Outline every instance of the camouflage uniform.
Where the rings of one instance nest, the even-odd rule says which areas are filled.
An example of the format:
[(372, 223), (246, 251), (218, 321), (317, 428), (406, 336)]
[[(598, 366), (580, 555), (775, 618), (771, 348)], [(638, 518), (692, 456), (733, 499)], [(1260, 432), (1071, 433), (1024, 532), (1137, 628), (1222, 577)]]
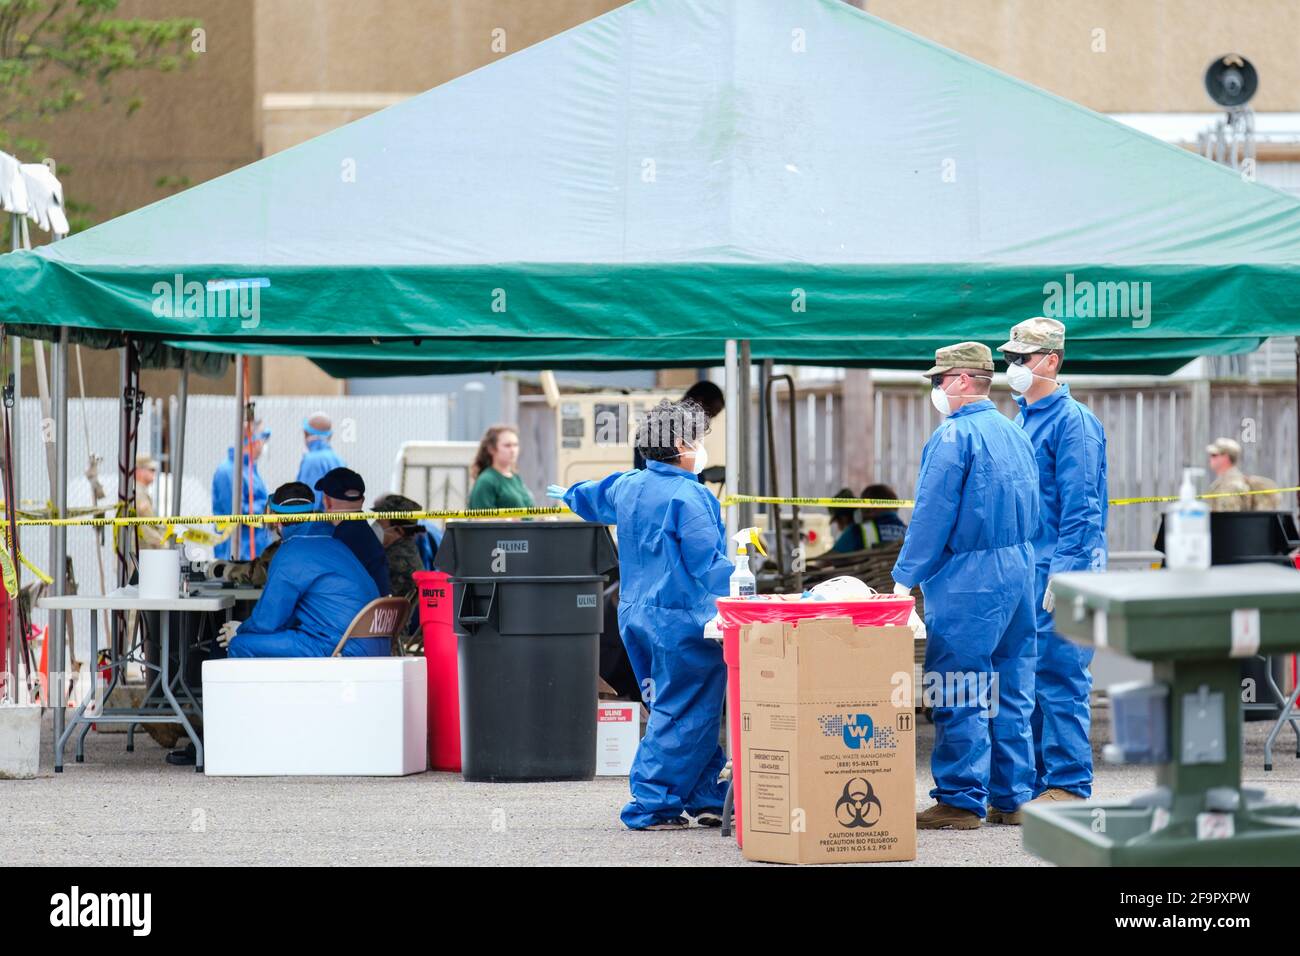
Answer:
[(1251, 489), (1246, 477), (1238, 467), (1234, 466), (1216, 478), (1209, 488), (1207, 493), (1233, 495), (1229, 497), (1207, 499), (1212, 511), (1225, 512), (1252, 511), (1252, 496), (1246, 495)]
[(268, 575), (270, 562), (277, 551), (281, 541), (277, 538), (251, 562), (237, 563), (231, 564), (224, 576), (225, 580), (237, 584), (257, 588), (261, 588), (265, 586)]
[[(140, 524), (136, 526), (139, 537), (139, 545), (141, 549), (155, 549), (163, 547), (164, 532), (162, 525)], [(157, 514), (150, 495), (144, 488), (137, 486), (136, 493), (136, 515), (140, 517), (155, 517)]]
[(426, 570), (414, 537), (404, 537), (396, 540), (385, 549), (392, 592), (396, 596), (410, 597), (415, 591), (416, 587), (413, 581), (413, 573)]

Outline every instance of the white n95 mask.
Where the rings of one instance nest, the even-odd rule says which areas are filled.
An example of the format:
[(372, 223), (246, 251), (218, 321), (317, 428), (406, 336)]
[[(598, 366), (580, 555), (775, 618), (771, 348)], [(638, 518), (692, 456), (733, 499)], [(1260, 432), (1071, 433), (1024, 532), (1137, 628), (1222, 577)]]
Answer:
[(708, 462), (708, 455), (707, 450), (702, 443), (698, 443), (694, 446), (695, 454), (693, 468), (693, 473), (697, 475), (701, 473), (707, 466)]
[(1009, 364), (1007, 371), (1008, 383), (1013, 391), (1022, 394), (1028, 391), (1031, 387), (1035, 378), (1047, 378), (1035, 374), (1025, 361), (1018, 364)]
[(934, 386), (931, 392), (931, 400), (933, 405), (940, 415), (945, 417), (951, 414), (951, 410), (949, 401), (949, 397), (945, 390), (940, 386)]

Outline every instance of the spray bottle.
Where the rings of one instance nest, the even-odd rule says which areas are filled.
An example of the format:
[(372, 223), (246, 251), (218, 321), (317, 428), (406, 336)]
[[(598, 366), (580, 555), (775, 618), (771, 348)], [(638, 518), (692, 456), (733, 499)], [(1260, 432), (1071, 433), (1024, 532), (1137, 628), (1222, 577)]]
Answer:
[(737, 545), (735, 560), (735, 569), (731, 575), (729, 593), (731, 597), (748, 597), (756, 595), (756, 579), (750, 567), (747, 547), (751, 545), (757, 549), (760, 554), (766, 556), (766, 551), (762, 541), (761, 532), (758, 527), (748, 527), (732, 536)]
[(1204, 470), (1197, 468), (1185, 468), (1178, 500), (1168, 509), (1165, 530), (1166, 567), (1175, 570), (1204, 570), (1210, 568), (1211, 558), (1209, 509), (1204, 501), (1197, 499), (1192, 476), (1204, 475)]

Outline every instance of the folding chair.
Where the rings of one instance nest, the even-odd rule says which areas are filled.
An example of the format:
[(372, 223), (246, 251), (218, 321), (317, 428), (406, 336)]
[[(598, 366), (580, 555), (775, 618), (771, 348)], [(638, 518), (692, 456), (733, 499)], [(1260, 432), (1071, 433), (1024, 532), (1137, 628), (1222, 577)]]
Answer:
[(404, 597), (389, 596), (379, 598), (369, 603), (354, 617), (347, 630), (336, 646), (331, 656), (340, 657), (345, 644), (351, 639), (388, 638), (391, 643), (394, 638), (400, 638), (412, 609), (411, 603)]

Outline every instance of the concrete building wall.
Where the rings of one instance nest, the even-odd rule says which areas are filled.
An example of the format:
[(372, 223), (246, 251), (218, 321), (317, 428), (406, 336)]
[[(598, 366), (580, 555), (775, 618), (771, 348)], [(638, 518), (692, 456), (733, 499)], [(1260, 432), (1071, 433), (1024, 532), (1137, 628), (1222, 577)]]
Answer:
[(1213, 108), (1200, 83), (1207, 64), (1228, 53), (1238, 53), (1253, 62), (1261, 76), (1260, 90), (1252, 105), (1259, 111), (1292, 111), (1300, 109), (1300, 58), (1295, 55), (1300, 32), (1300, 3), (1290, 0), (961, 0), (863, 0), (868, 12), (1092, 109), (1104, 112), (1170, 112), (1207, 110)]

